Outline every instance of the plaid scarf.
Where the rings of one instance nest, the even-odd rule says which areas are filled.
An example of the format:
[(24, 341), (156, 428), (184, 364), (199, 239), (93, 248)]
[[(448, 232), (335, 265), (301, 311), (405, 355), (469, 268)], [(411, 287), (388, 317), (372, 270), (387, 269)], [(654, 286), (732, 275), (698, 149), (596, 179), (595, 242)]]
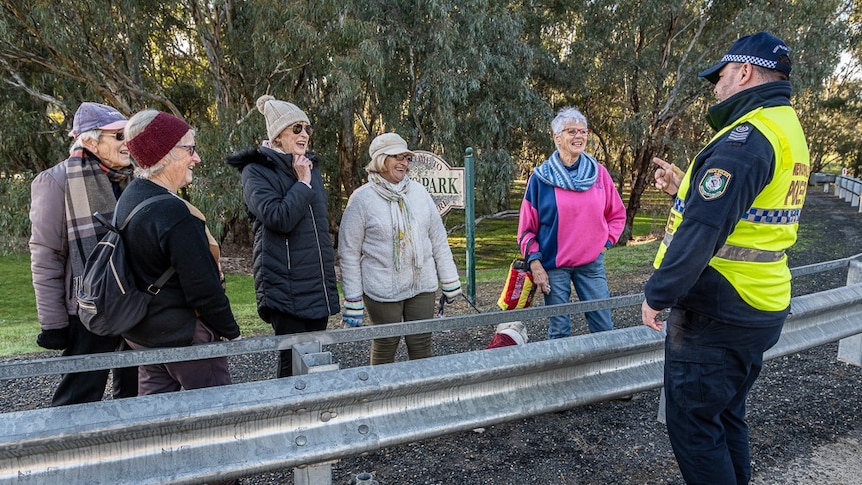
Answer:
[(91, 215), (96, 211), (111, 220), (117, 199), (112, 184), (117, 183), (120, 192), (133, 177), (133, 167), (129, 166), (118, 170), (108, 168), (97, 158), (81, 147), (76, 147), (66, 161), (65, 211), (68, 243), (73, 275), (81, 275), (87, 258), (107, 230)]
[(376, 193), (389, 202), (390, 215), (393, 231), (393, 260), (396, 271), (400, 271), (402, 255), (408, 244), (412, 247), (413, 261), (413, 266), (416, 271), (414, 277), (418, 278), (421, 271), (420, 263), (423, 259), (421, 252), (422, 244), (415, 244), (413, 231), (411, 224), (410, 212), (406, 204), (405, 197), (410, 185), (410, 179), (406, 177), (399, 183), (393, 184), (385, 179), (377, 173), (371, 172), (368, 176), (368, 180)]
[(598, 163), (594, 157), (582, 152), (579, 158), (574, 165), (574, 170), (570, 170), (562, 163), (558, 151), (555, 151), (550, 158), (533, 171), (539, 179), (549, 185), (562, 188), (566, 190), (581, 191), (586, 191), (595, 183), (598, 173)]

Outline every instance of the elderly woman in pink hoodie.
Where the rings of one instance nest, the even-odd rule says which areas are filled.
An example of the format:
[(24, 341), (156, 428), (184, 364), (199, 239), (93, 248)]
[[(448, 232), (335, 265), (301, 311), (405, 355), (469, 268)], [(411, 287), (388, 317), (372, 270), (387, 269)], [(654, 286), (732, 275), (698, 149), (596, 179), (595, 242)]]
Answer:
[[(568, 107), (561, 109), (551, 124), (556, 151), (534, 171), (528, 182), (520, 210), (518, 239), (522, 252), (526, 254), (537, 288), (543, 293), (545, 305), (569, 303), (573, 283), (580, 301), (606, 298), (610, 296), (605, 273), (603, 258), (604, 251), (616, 243), (624, 228), (626, 216), (622, 200), (608, 171), (591, 156), (585, 152), (589, 131), (586, 117), (575, 108)], [(610, 309), (586, 312), (585, 316), (590, 332), (613, 330)], [(548, 339), (568, 337), (571, 333), (571, 318), (568, 314), (549, 318)]]

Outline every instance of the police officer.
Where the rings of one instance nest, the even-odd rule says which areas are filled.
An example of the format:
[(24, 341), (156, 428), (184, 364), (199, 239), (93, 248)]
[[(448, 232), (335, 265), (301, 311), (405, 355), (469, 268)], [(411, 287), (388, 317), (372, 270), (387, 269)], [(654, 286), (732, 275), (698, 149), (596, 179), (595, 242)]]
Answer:
[(690, 484), (741, 484), (750, 482), (750, 455), (745, 410), (745, 399), (761, 369), (764, 352), (776, 343), (790, 308), (791, 276), (785, 252), (795, 241), (809, 170), (809, 151), (798, 119), (790, 101), (791, 91), (789, 50), (783, 41), (766, 31), (738, 39), (719, 63), (698, 74), (712, 83), (718, 103), (709, 108), (707, 120), (717, 133), (695, 157), (685, 173), (657, 158), (656, 186), (676, 196), (655, 262), (656, 271), (646, 284), (642, 313), (643, 323), (658, 332), (665, 327), (658, 314), (668, 307), (664, 379), (668, 435), (684, 479)]

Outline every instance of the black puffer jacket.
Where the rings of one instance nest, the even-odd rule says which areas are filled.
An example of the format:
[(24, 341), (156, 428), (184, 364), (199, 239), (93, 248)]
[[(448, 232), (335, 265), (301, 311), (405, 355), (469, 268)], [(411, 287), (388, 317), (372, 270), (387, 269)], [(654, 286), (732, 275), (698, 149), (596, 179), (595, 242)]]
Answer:
[(302, 318), (311, 319), (327, 317), (340, 311), (334, 266), (335, 259), (327, 212), (327, 195), (318, 167), (319, 159), (311, 151), (305, 155), (313, 162), (311, 188), (299, 182), (293, 167), (293, 156), (262, 147), (236, 153), (227, 157), (227, 163), (241, 171), (244, 204), (252, 222), (255, 235), (253, 251), (253, 267), (258, 313), (264, 321), (271, 322), (269, 315), (271, 309)]

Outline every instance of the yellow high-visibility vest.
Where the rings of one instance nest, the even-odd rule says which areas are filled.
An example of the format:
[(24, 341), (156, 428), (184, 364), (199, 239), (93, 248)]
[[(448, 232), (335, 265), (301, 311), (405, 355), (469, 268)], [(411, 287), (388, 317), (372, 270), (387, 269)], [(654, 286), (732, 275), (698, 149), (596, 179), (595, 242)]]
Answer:
[[(789, 306), (791, 297), (790, 274), (785, 250), (794, 244), (800, 216), (806, 193), (810, 161), (808, 147), (796, 113), (790, 105), (753, 110), (718, 132), (711, 140), (710, 144), (737, 125), (748, 122), (759, 130), (772, 145), (776, 158), (773, 178), (755, 199), (751, 207), (738, 222), (724, 245), (709, 261), (709, 265), (718, 271), (732, 284), (743, 300), (753, 307), (763, 311), (781, 311)], [(684, 215), (684, 202), (690, 188), (695, 157), (682, 179), (676, 199), (671, 209), (665, 231), (665, 237), (658, 250), (654, 263), (655, 268), (659, 267), (675, 232), (682, 222)]]

